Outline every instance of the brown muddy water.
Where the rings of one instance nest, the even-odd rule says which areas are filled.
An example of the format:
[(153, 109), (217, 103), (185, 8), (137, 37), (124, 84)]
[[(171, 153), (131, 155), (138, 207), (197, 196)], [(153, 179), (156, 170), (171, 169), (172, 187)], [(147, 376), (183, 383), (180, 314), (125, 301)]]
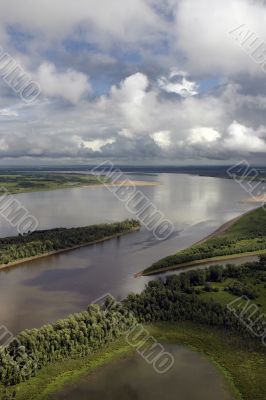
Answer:
[(232, 400), (234, 399), (222, 375), (205, 357), (182, 346), (174, 345), (168, 345), (166, 350), (171, 352), (175, 361), (172, 368), (167, 372), (163, 374), (158, 374), (139, 354), (135, 354), (126, 358), (109, 364), (100, 368), (91, 374), (77, 382), (66, 387), (60, 392), (51, 396), (51, 400), (106, 400), (211, 400)]

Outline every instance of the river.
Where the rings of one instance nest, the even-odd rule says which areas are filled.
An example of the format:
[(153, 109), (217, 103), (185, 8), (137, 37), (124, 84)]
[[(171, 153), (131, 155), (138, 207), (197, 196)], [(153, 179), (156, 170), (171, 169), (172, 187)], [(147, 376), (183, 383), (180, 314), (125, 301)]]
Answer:
[[(130, 292), (140, 292), (150, 278), (134, 278), (132, 274), (149, 266), (157, 260), (191, 244), (209, 234), (227, 221), (257, 206), (244, 202), (248, 195), (239, 185), (232, 180), (188, 175), (163, 173), (152, 176), (134, 175), (133, 180), (156, 180), (162, 185), (142, 187), (139, 189), (174, 223), (175, 229), (172, 235), (165, 241), (159, 241), (143, 227), (140, 232), (136, 232), (117, 239), (37, 260), (15, 267), (0, 271), (0, 325), (4, 325), (14, 334), (25, 328), (37, 327), (64, 317), (71, 313), (85, 309), (90, 302), (106, 293), (110, 293), (118, 299), (125, 296)], [(96, 223), (118, 221), (133, 216), (126, 210), (125, 205), (118, 200), (104, 187), (96, 188), (78, 188), (41, 192), (20, 194), (15, 197), (39, 220), (39, 229), (47, 229), (55, 227), (63, 227), (82, 226)], [(1, 236), (13, 235), (17, 232), (2, 218), (0, 224)]]

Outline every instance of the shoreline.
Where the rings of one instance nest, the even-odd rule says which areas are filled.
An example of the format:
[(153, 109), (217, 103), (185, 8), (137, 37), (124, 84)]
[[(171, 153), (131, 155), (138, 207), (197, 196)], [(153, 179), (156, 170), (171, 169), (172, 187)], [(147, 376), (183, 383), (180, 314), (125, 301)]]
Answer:
[[(242, 399), (243, 391), (243, 382), (247, 382), (245, 372), (235, 368), (231, 361), (230, 355), (233, 348), (236, 352), (236, 344), (234, 340), (237, 336), (229, 337), (225, 342), (223, 332), (217, 328), (213, 328), (211, 333), (207, 326), (188, 321), (181, 321), (179, 322), (162, 322), (152, 323), (145, 325), (150, 334), (155, 337), (158, 342), (173, 345), (181, 345), (192, 351), (194, 351), (208, 360), (216, 368), (218, 373), (223, 377), (226, 386), (229, 392), (234, 398), (238, 400)], [(37, 398), (40, 400), (47, 400), (52, 396), (62, 392), (70, 386), (78, 384), (78, 382), (86, 377), (93, 377), (101, 368), (117, 362), (132, 355), (132, 348), (120, 338), (110, 343), (105, 347), (99, 349), (88, 356), (69, 359), (63, 361), (56, 361), (38, 371), (34, 379), (20, 383), (16, 386), (10, 386), (7, 390), (11, 392), (17, 389), (17, 396), (18, 400), (25, 400), (29, 398)], [(245, 360), (249, 355), (249, 351), (245, 347), (245, 342), (240, 340), (237, 344), (237, 348), (238, 360)], [(257, 371), (259, 368), (259, 358), (260, 354), (256, 351)], [(256, 386), (250, 380), (250, 387)], [(1, 390), (5, 387), (0, 387), (0, 396)], [(250, 399), (255, 397), (246, 397)]]
[(34, 190), (21, 189), (20, 191), (14, 191), (10, 190), (8, 194), (11, 195), (15, 195), (29, 193), (47, 192), (52, 191), (69, 189), (86, 188), (90, 189), (88, 188), (119, 187), (149, 187), (158, 186), (162, 185), (162, 183), (157, 181), (139, 181), (128, 180), (124, 181), (123, 181), (115, 183), (101, 183), (99, 180), (99, 183), (85, 184), (74, 186), (72, 185), (64, 187), (45, 188), (41, 188)]
[[(143, 273), (145, 271), (140, 271), (134, 274), (134, 278), (145, 276), (149, 276), (156, 275), (166, 272), (182, 269), (188, 267), (190, 267), (207, 264), (211, 262), (217, 262), (226, 260), (237, 259), (237, 258), (254, 256), (262, 254), (266, 254), (266, 250), (259, 250), (259, 251), (235, 254), (223, 256), (219, 256), (206, 259), (197, 260), (189, 262), (178, 264), (174, 266), (170, 266), (166, 268), (160, 268), (151, 272)], [(243, 217), (254, 211), (256, 208), (244, 213), (226, 222), (213, 232), (202, 239), (192, 244), (192, 246), (204, 243), (208, 240), (217, 236), (220, 234), (225, 233), (227, 229), (228, 229), (236, 222)]]
[(48, 257), (54, 255), (60, 254), (74, 250), (103, 242), (109, 240), (121, 237), (121, 236), (139, 231), (141, 227), (139, 226), (140, 227), (133, 228), (129, 231), (121, 233), (116, 234), (99, 239), (95, 240), (91, 242), (87, 242), (79, 245), (75, 245), (75, 246), (62, 249), (60, 249), (34, 256), (21, 259), (15, 261), (8, 264), (0, 264), (0, 271), (6, 269), (23, 264), (29, 262)]
[(200, 244), (206, 242), (207, 240), (217, 236), (220, 234), (224, 233), (236, 222), (243, 217), (254, 211), (256, 208), (253, 209), (248, 211), (228, 221), (223, 224), (213, 232), (202, 239), (198, 241), (193, 244), (194, 245)]
[(197, 260), (190, 262), (184, 263), (169, 267), (165, 268), (161, 268), (144, 274), (143, 271), (135, 274), (134, 277), (136, 278), (146, 276), (158, 275), (159, 274), (181, 269), (185, 268), (194, 267), (211, 263), (213, 262), (216, 263), (227, 260), (228, 261), (236, 259), (241, 258), (263, 255), (266, 254), (266, 250), (257, 250), (259, 251), (252, 252), (240, 253), (223, 256), (219, 256), (205, 259)]
[(139, 181), (127, 180), (125, 181), (119, 181), (116, 183), (102, 183), (89, 185), (81, 186), (84, 187), (88, 188), (109, 187), (143, 187), (148, 186), (146, 187), (153, 186), (159, 186), (163, 184), (161, 182), (153, 181)]
[(246, 203), (252, 203), (250, 204), (259, 203), (264, 203), (262, 204), (263, 206), (265, 202), (266, 204), (266, 194), (264, 194), (257, 196), (253, 196), (245, 200)]

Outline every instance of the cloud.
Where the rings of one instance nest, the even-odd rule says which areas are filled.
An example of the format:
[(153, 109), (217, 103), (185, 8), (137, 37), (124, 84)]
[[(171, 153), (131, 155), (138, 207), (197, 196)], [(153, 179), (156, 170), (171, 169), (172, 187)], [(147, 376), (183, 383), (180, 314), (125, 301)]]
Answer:
[[(107, 94), (79, 102), (73, 107), (67, 107), (51, 99), (38, 103), (32, 107), (25, 106), (16, 109), (17, 115), (12, 121), (3, 119), (0, 128), (1, 143), (0, 156), (16, 159), (23, 157), (90, 161), (102, 158), (110, 158), (116, 161), (130, 160), (141, 163), (153, 160), (168, 162), (187, 160), (232, 160), (265, 153), (265, 130), (263, 125), (256, 127), (256, 122), (247, 118), (248, 110), (264, 115), (266, 107), (266, 97), (242, 94), (240, 85), (228, 84), (214, 92), (196, 96), (186, 97), (179, 96), (171, 97), (162, 97), (162, 91), (145, 74), (138, 72), (127, 77), (116, 85), (112, 86)], [(9, 134), (12, 126), (12, 135)], [(46, 114), (50, 117), (45, 119)]]
[(11, 54), (32, 78), (42, 85), (42, 95), (36, 104), (25, 105), (4, 81), (0, 80), (0, 154), (2, 163), (11, 162), (23, 163), (25, 159), (61, 161), (95, 161), (102, 158), (111, 158), (115, 161), (152, 162), (203, 162), (214, 160), (227, 163), (244, 157), (253, 160), (265, 156), (265, 128), (266, 96), (265, 77), (259, 65), (253, 62), (228, 32), (244, 23), (263, 40), (264, 36), (266, 11), (264, 1), (240, 0), (226, 0), (222, 3), (217, 0), (166, 0), (159, 2), (155, 0), (100, 0), (96, 2), (92, 0), (59, 0), (55, 3), (50, 0), (28, 1), (11, 0), (0, 2), (0, 38), (3, 49)]
[(170, 131), (159, 131), (161, 132), (157, 132), (150, 134), (150, 136), (159, 147), (167, 150), (171, 145)]
[[(256, 131), (241, 124), (235, 121), (228, 127), (228, 137), (224, 141), (224, 145), (226, 149), (242, 154), (257, 153), (266, 153), (266, 140), (265, 142), (266, 134), (266, 127), (260, 129)], [(264, 138), (260, 137), (263, 132)]]
[(209, 127), (196, 127), (191, 129), (191, 133), (188, 138), (187, 142), (190, 144), (202, 144), (202, 143), (206, 145), (216, 142), (217, 140), (221, 138), (221, 134), (214, 129)]
[(91, 87), (89, 82), (87, 76), (82, 73), (69, 69), (65, 72), (58, 72), (55, 66), (51, 63), (46, 62), (41, 64), (37, 72), (36, 76), (36, 80), (41, 86), (42, 94), (51, 97), (61, 97), (66, 100), (74, 104), (86, 96), (91, 92)]
[(164, 90), (168, 93), (175, 93), (183, 97), (189, 97), (198, 94), (198, 87), (197, 83), (189, 80), (185, 77), (188, 75), (186, 72), (180, 71), (172, 71), (169, 76), (170, 77), (165, 77), (163, 76), (158, 79), (158, 84), (160, 88)]
[(196, 2), (192, 0), (180, 0), (178, 3), (178, 11), (176, 14), (176, 39), (177, 47), (182, 50), (187, 60), (186, 66), (190, 69), (190, 72), (216, 74), (220, 73), (234, 75), (240, 72), (244, 72), (253, 74), (262, 74), (260, 67), (253, 62), (241, 47), (236, 44), (234, 38), (228, 33), (245, 23), (261, 40), (265, 39), (265, 26), (266, 10), (264, 1), (240, 0), (224, 0), (222, 3), (217, 0), (199, 0)]
[(0, 116), (15, 117), (19, 116), (17, 115), (19, 114), (15, 111), (11, 109), (5, 108), (4, 109), (0, 109)]

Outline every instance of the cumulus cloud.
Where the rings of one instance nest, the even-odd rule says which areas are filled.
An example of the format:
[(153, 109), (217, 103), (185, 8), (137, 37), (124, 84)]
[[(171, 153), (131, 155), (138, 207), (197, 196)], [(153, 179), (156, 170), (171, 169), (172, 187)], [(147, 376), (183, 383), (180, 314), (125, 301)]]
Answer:
[(159, 131), (161, 132), (157, 132), (150, 134), (150, 136), (154, 141), (157, 145), (163, 149), (169, 149), (171, 145), (170, 131)]
[(4, 81), (0, 81), (0, 154), (3, 164), (8, 158), (20, 164), (24, 159), (81, 160), (87, 162), (109, 157), (115, 161), (156, 162), (205, 162), (209, 159), (227, 162), (245, 157), (251, 160), (265, 156), (265, 123), (266, 97), (265, 76), (260, 67), (243, 50), (229, 32), (244, 23), (263, 40), (266, 13), (264, 1), (238, 0), (226, 0), (222, 3), (217, 0), (166, 0), (159, 2), (155, 0), (99, 0), (59, 1), (43, 0), (22, 2), (18, 0), (3, 0), (0, 5), (0, 34), (1, 46), (12, 55), (41, 86), (43, 94), (36, 104), (25, 105)]
[(221, 134), (214, 129), (209, 127), (196, 127), (191, 129), (191, 133), (188, 138), (188, 143), (193, 145), (194, 144), (208, 144), (216, 142), (217, 140), (221, 138)]
[(158, 79), (158, 84), (160, 88), (164, 90), (168, 93), (174, 93), (179, 95), (183, 97), (189, 97), (198, 94), (198, 85), (196, 82), (190, 81), (187, 77), (187, 73), (183, 71), (175, 71), (175, 70), (170, 73), (169, 77), (165, 77), (163, 76)]
[(265, 39), (265, 26), (266, 10), (264, 1), (238, 0), (224, 0), (222, 3), (217, 0), (199, 0), (196, 2), (192, 0), (180, 0), (178, 3), (178, 11), (176, 15), (176, 35), (177, 45), (184, 53), (187, 59), (187, 64), (193, 72), (216, 73), (223, 73), (233, 75), (240, 72), (245, 72), (253, 74), (262, 74), (259, 67), (250, 59), (240, 46), (237, 46), (230, 32), (245, 23), (248, 28), (256, 34), (261, 40)]
[[(256, 131), (241, 124), (235, 121), (228, 127), (228, 136), (224, 142), (225, 148), (226, 148), (232, 151), (237, 152), (241, 154), (258, 153), (266, 153), (266, 140), (265, 142), (266, 134), (266, 127), (261, 128)], [(264, 133), (264, 138), (260, 136)]]
[(88, 78), (85, 74), (69, 69), (65, 72), (58, 72), (55, 66), (51, 63), (46, 62), (41, 64), (36, 75), (36, 80), (41, 86), (42, 94), (52, 97), (61, 97), (66, 100), (72, 103), (76, 103), (83, 98), (88, 95), (91, 91), (91, 87)]

